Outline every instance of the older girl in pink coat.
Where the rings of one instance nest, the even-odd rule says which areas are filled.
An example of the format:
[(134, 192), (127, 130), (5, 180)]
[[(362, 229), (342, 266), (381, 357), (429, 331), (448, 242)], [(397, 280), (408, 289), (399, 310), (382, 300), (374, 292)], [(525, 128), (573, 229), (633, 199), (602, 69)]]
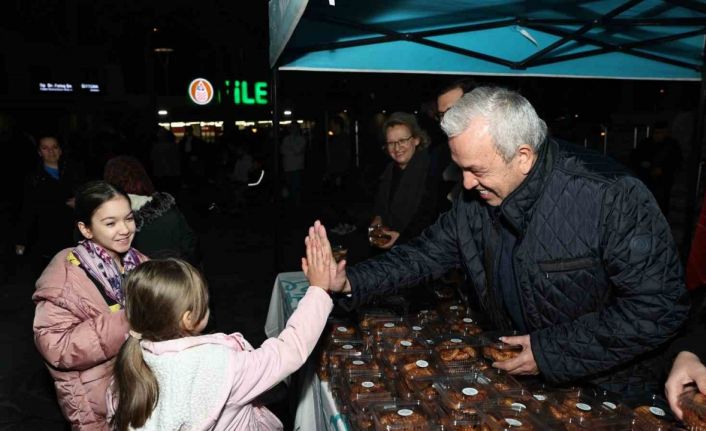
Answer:
[(35, 343), (53, 377), (59, 403), (64, 416), (70, 421), (73, 430), (107, 430), (105, 394), (110, 381), (114, 359), (127, 336), (128, 326), (123, 309), (124, 299), (122, 280), (124, 275), (148, 258), (131, 247), (135, 232), (135, 224), (129, 199), (125, 193), (103, 181), (86, 183), (79, 191), (75, 201), (75, 212), (79, 230), (85, 239), (73, 248), (61, 251), (53, 258), (36, 283), (37, 289), (33, 296), (36, 308), (33, 326)]
[(202, 276), (186, 262), (176, 259), (147, 261), (126, 279), (126, 310), (131, 335), (120, 351), (116, 364), (113, 391), (109, 394), (113, 426), (120, 431), (136, 429), (145, 430), (281, 430), (283, 425), (268, 409), (252, 404), (256, 398), (299, 368), (303, 364), (314, 348), (333, 305), (328, 293), (331, 252), (316, 238), (307, 238), (307, 259), (302, 263), (311, 285), (280, 335), (265, 341), (260, 348), (254, 349), (239, 333), (199, 335), (208, 322), (208, 292)]

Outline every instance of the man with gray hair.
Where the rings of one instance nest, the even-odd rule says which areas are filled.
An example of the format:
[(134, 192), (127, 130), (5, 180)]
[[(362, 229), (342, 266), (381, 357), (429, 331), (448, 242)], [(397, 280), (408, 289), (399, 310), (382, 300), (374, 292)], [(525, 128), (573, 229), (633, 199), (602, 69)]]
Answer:
[[(547, 137), (547, 128), (528, 101), (516, 92), (494, 87), (480, 87), (463, 96), (443, 117), (442, 128), (447, 133), (452, 157), (463, 172), (464, 193), (456, 199), (453, 207), (417, 238), (346, 270), (343, 262), (333, 272), (335, 290), (352, 294), (341, 303), (353, 308), (373, 298), (428, 279), (438, 278), (451, 268), (462, 266), (491, 322), (499, 329), (514, 330), (523, 335), (502, 338), (505, 343), (523, 346), (518, 357), (492, 365), (513, 374), (540, 374), (548, 383), (594, 383), (604, 389), (619, 392), (629, 398), (659, 391), (662, 369), (659, 348), (673, 337), (686, 319), (689, 306), (681, 266), (669, 227), (648, 189), (619, 165), (603, 155)], [(325, 229), (317, 222), (310, 232), (325, 238)]]

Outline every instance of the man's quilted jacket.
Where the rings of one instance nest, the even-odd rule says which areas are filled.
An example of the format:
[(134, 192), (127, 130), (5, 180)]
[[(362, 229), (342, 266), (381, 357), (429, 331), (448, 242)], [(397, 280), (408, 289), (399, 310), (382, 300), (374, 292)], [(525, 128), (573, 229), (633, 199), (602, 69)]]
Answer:
[[(501, 205), (502, 215), (518, 237), (512, 257), (523, 317), (530, 334), (532, 350), (542, 377), (551, 382), (590, 381), (604, 388), (630, 396), (647, 391), (659, 391), (657, 349), (675, 334), (686, 318), (689, 306), (683, 279), (683, 271), (669, 227), (649, 190), (620, 166), (604, 156), (567, 144), (547, 139), (539, 152), (538, 159), (528, 177)], [(500, 290), (494, 277), (498, 233), (483, 202), (473, 193), (465, 193), (419, 237), (384, 254), (347, 269), (353, 295), (344, 306), (356, 306), (369, 300), (372, 296), (388, 294), (399, 288), (440, 276), (453, 266), (462, 266), (484, 309), (498, 328), (510, 328), (510, 320), (496, 296)]]

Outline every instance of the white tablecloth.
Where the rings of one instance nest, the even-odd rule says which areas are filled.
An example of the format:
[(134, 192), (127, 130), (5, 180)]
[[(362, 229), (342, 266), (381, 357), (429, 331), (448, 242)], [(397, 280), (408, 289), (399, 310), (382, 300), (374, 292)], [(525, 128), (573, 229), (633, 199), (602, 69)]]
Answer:
[[(294, 430), (303, 431), (348, 431), (348, 427), (337, 408), (327, 382), (321, 382), (314, 371), (315, 366), (314, 361), (310, 359), (299, 372), (300, 394), (294, 424)], [(274, 284), (264, 331), (268, 337), (276, 336), (283, 330), (287, 320), (295, 309), (308, 288), (308, 281), (302, 272), (288, 272), (278, 274)]]

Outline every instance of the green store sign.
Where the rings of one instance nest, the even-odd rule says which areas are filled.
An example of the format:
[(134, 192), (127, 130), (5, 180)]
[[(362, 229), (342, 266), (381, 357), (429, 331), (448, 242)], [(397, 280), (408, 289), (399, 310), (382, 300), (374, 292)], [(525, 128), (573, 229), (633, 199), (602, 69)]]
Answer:
[(215, 98), (217, 104), (230, 103), (240, 106), (245, 105), (267, 105), (269, 101), (268, 83), (263, 81), (231, 80), (225, 80), (222, 88), (215, 88), (206, 78), (196, 78), (189, 84), (188, 93), (190, 100), (197, 105), (208, 105)]

